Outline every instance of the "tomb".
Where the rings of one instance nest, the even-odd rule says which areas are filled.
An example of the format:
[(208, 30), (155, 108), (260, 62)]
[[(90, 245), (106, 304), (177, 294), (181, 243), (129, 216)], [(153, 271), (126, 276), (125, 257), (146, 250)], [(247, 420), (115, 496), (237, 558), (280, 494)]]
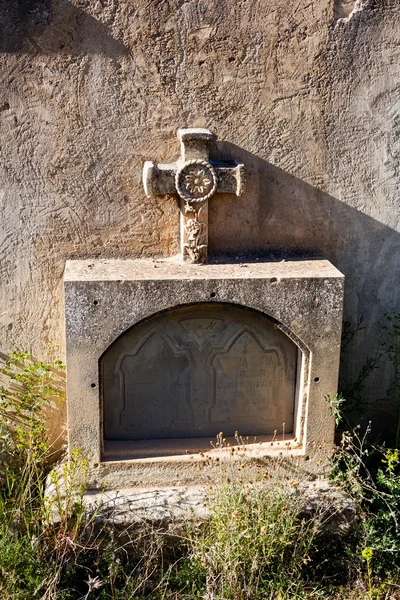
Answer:
[(240, 163), (212, 163), (207, 148), (213, 136), (209, 131), (180, 129), (181, 156), (175, 164), (144, 164), (144, 186), (146, 194), (177, 193), (181, 212), (181, 256), (160, 260), (68, 260), (64, 277), (67, 354), (67, 389), (69, 448), (80, 448), (89, 461), (89, 487), (152, 486), (169, 485), (178, 471), (181, 484), (201, 482), (194, 458), (215, 452), (209, 445), (221, 431), (230, 445), (245, 440), (249, 456), (260, 460), (283, 451), (317, 461), (329, 455), (333, 446), (334, 421), (324, 396), (337, 392), (344, 277), (328, 260), (289, 260), (281, 262), (255, 260), (207, 263), (208, 239), (208, 201), (220, 192), (242, 195), (246, 167)]

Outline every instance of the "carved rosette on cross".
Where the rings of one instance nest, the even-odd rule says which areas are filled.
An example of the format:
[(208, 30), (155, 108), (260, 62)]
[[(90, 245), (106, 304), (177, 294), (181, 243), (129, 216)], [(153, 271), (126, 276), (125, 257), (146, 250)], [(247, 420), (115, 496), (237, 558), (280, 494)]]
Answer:
[(156, 164), (150, 161), (145, 162), (143, 172), (143, 184), (147, 197), (166, 194), (177, 193), (180, 199), (181, 221), (181, 244), (183, 260), (189, 260), (193, 263), (203, 263), (207, 261), (208, 238), (208, 200), (216, 193), (232, 193), (239, 197), (242, 193), (244, 182), (244, 164), (237, 162), (214, 162), (209, 160), (209, 144), (215, 137), (208, 129), (178, 129), (178, 136), (181, 147), (181, 155), (177, 162), (172, 164)]

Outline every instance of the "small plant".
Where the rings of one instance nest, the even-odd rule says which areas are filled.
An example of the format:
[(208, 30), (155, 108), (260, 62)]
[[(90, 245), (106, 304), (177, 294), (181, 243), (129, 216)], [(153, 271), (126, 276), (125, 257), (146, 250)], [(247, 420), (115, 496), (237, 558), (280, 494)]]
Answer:
[(385, 578), (389, 572), (398, 572), (400, 565), (400, 464), (398, 451), (372, 445), (368, 441), (370, 427), (363, 433), (358, 429), (343, 434), (341, 446), (337, 451), (334, 461), (332, 473), (332, 480), (343, 487), (358, 503), (361, 517), (359, 531), (359, 542), (363, 548), (371, 548), (374, 556), (375, 571), (377, 575)]
[(0, 453), (8, 467), (25, 470), (26, 466), (42, 465), (46, 460), (50, 449), (48, 444), (44, 412), (46, 408), (56, 401), (64, 401), (64, 379), (63, 374), (64, 366), (58, 359), (48, 364), (34, 359), (29, 352), (19, 352), (11, 352), (2, 369), (3, 378), (8, 379), (8, 386), (0, 387)]
[(59, 360), (48, 364), (34, 359), (29, 352), (11, 352), (2, 369), (4, 384), (0, 390), (0, 454), (1, 458), (0, 475), (0, 587), (1, 597), (7, 597), (30, 600), (46, 578), (47, 571), (40, 559), (43, 539), (42, 519), (44, 503), (44, 482), (48, 467), (47, 462), (51, 453), (45, 426), (45, 409), (53, 402), (63, 400), (63, 365)]
[(329, 405), (331, 416), (333, 416), (335, 420), (336, 428), (343, 421), (343, 417), (342, 406), (346, 401), (340, 392), (339, 394), (332, 396), (328, 394), (324, 396), (325, 400)]
[[(221, 464), (218, 456), (214, 459), (220, 467), (219, 475), (210, 487), (209, 506), (210, 520), (199, 530), (188, 530), (191, 550), (190, 561), (191, 571), (197, 573), (197, 582), (203, 582), (203, 590), (199, 584), (197, 597), (231, 600), (252, 600), (268, 598), (312, 597), (316, 593), (315, 586), (307, 586), (305, 573), (310, 559), (310, 554), (324, 519), (322, 511), (317, 510), (311, 519), (303, 517), (304, 505), (301, 477), (296, 459), (292, 459), (289, 455), (283, 454), (269, 465), (257, 466), (246, 465), (247, 447), (240, 436), (236, 434), (236, 451), (228, 445), (221, 431), (213, 444), (215, 449), (227, 449), (233, 460), (229, 465)], [(307, 589), (307, 596), (301, 595)], [(213, 459), (209, 456), (209, 466)]]
[(77, 520), (77, 516), (83, 515), (85, 510), (84, 503), (84, 495), (86, 488), (88, 461), (81, 456), (81, 450), (73, 449), (68, 461), (63, 462), (61, 469), (57, 468), (51, 470), (48, 476), (49, 492), (46, 498), (46, 506), (49, 513), (49, 521), (53, 520), (51, 515), (56, 514), (57, 519), (59, 526), (63, 529), (68, 529), (71, 519)]
[(373, 550), (371, 547), (367, 547), (362, 550), (362, 557), (366, 560), (367, 566), (367, 571), (368, 585), (370, 600), (373, 600), (374, 597), (372, 579), (372, 569), (371, 564), (373, 556)]

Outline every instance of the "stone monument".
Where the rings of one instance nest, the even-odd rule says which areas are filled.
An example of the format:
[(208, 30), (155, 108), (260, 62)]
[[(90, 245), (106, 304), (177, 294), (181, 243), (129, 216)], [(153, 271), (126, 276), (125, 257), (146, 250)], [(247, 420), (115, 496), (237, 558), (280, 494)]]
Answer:
[(337, 385), (343, 298), (343, 275), (326, 260), (260, 261), (208, 263), (208, 203), (218, 192), (243, 195), (245, 167), (241, 162), (215, 162), (209, 158), (209, 146), (214, 134), (204, 129), (179, 129), (181, 156), (174, 164), (144, 163), (143, 180), (146, 195), (176, 194), (181, 214), (181, 256), (163, 260), (68, 260), (64, 278), (67, 351), (69, 448), (79, 447), (89, 460), (89, 487), (97, 488), (107, 482), (111, 488), (169, 485), (178, 470), (181, 483), (192, 484), (202, 481), (196, 463), (218, 433), (223, 431), (228, 443), (234, 445), (239, 436), (247, 440), (249, 460), (261, 460), (282, 451), (317, 460), (330, 454), (333, 446), (334, 422), (324, 396), (335, 394)]

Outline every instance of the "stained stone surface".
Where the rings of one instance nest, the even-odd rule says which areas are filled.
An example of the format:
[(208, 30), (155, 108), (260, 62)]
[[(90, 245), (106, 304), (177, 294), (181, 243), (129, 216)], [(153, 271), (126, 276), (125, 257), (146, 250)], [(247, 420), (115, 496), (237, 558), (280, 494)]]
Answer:
[(283, 423), (287, 433), (293, 432), (295, 399), (296, 369), (298, 350), (295, 344), (266, 318), (257, 313), (227, 305), (201, 304), (170, 311), (135, 327), (118, 339), (105, 354), (101, 362), (103, 389), (104, 433), (105, 439), (148, 439), (204, 437), (214, 438), (219, 431), (230, 437), (237, 431), (243, 436), (282, 433)]

